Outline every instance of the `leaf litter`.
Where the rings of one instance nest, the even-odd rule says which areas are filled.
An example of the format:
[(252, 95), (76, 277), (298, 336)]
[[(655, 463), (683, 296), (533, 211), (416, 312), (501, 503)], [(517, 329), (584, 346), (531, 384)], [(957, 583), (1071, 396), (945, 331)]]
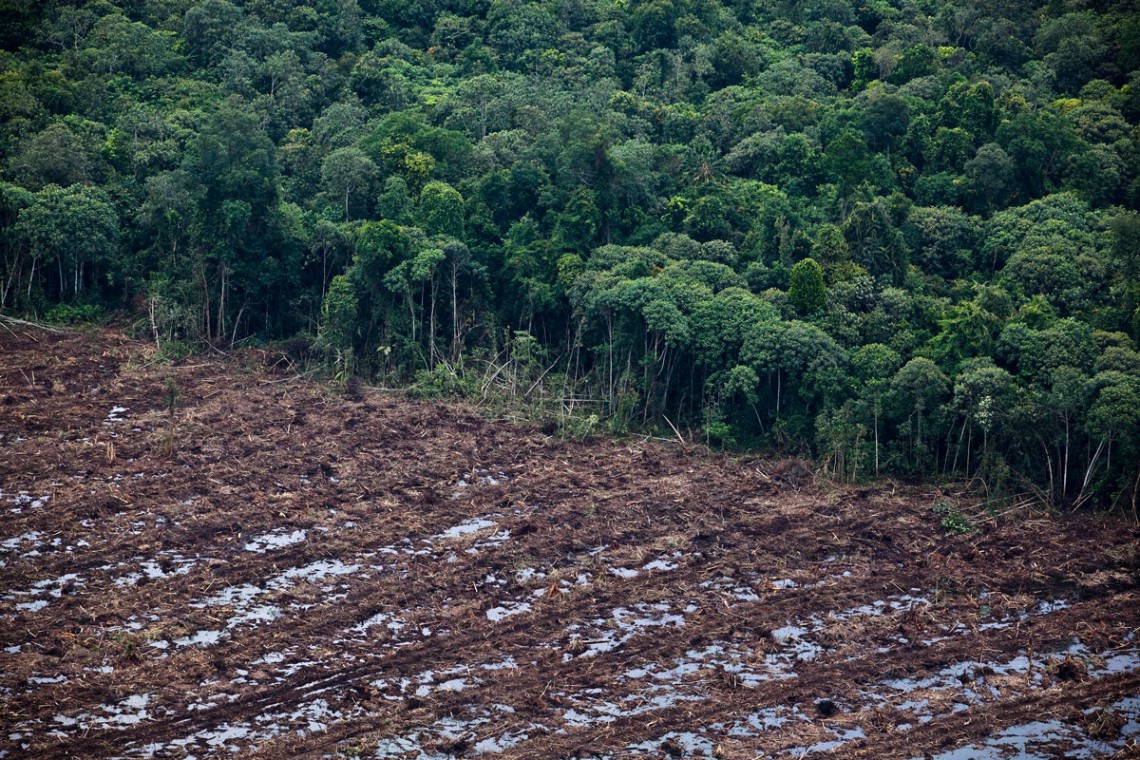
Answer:
[[(893, 756), (973, 757), (1100, 756), (1129, 751), (1140, 739), (1140, 532), (1124, 519), (1088, 516), (988, 515), (963, 495), (931, 487), (782, 484), (771, 461), (696, 454), (650, 441), (563, 442), (532, 429), (484, 420), (463, 406), (413, 402), (367, 390), (347, 398), (277, 371), (271, 350), (250, 350), (225, 360), (157, 367), (145, 345), (107, 333), (0, 337), (0, 429), (6, 452), (0, 463), (0, 715), (0, 757), (219, 757), (256, 750), (265, 757), (530, 758)], [(948, 535), (928, 507), (949, 497), (981, 528), (969, 536)], [(162, 388), (169, 375), (183, 392), (172, 456), (168, 454)], [(85, 391), (53, 392), (51, 381)]]

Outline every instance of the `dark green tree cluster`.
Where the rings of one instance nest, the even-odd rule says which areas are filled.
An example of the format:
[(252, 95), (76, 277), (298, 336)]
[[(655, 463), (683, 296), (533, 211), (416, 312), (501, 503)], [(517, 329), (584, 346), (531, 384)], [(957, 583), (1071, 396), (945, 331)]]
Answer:
[(699, 0), (11, 0), (0, 11), (0, 308), (63, 318), (110, 308), (133, 313), (144, 331), (169, 347), (302, 337), (340, 373), (360, 373), (454, 389), (488, 388), (523, 346), (534, 387), (555, 388), (564, 403), (621, 424), (698, 426), (712, 442), (813, 453), (841, 477), (894, 473), (966, 476), (998, 493), (1032, 493), (1057, 506), (1136, 501), (1140, 459), (1140, 7), (1129, 1)]

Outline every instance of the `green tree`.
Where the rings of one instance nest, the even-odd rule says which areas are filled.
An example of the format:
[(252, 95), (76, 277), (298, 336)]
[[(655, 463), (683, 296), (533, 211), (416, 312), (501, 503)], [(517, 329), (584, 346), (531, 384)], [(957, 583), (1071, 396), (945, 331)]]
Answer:
[(328, 155), (322, 165), (321, 173), (322, 185), (328, 194), (343, 201), (344, 220), (352, 220), (351, 205), (355, 200), (357, 208), (364, 212), (363, 201), (371, 196), (371, 190), (378, 177), (379, 172), (377, 167), (363, 151), (355, 146), (336, 149)]
[(20, 211), (13, 233), (28, 247), (31, 259), (27, 298), (30, 302), (33, 286), (41, 283), (34, 275), (38, 264), (42, 276), (46, 270), (54, 269), (52, 280), (42, 282), (43, 287), (54, 290), (54, 299), (79, 303), (93, 286), (98, 287), (102, 274), (108, 270), (119, 245), (119, 219), (107, 195), (100, 189), (75, 185), (65, 188), (48, 184), (35, 195), (33, 203)]
[(199, 286), (199, 304), (203, 316), (204, 338), (236, 340), (238, 316), (250, 318), (262, 312), (260, 300), (270, 298), (272, 289), (286, 289), (295, 272), (279, 266), (279, 256), (296, 251), (280, 238), (276, 154), (274, 144), (254, 114), (241, 100), (232, 99), (219, 108), (189, 145), (182, 165), (195, 188), (193, 275)]
[(409, 193), (407, 184), (402, 177), (395, 176), (385, 179), (383, 190), (378, 197), (376, 205), (379, 216), (396, 224), (408, 225), (414, 221), (414, 203)]
[(83, 139), (62, 122), (56, 122), (40, 132), (22, 141), (10, 162), (10, 169), (16, 179), (32, 189), (38, 189), (49, 184), (68, 186), (89, 181), (95, 162)]
[(996, 143), (987, 143), (979, 148), (973, 157), (964, 163), (964, 172), (968, 182), (974, 208), (983, 212), (993, 211), (1006, 201), (1008, 191), (1013, 187), (1014, 175), (1014, 164), (1008, 154)]
[[(1101, 372), (1093, 380), (1095, 394), (1088, 412), (1087, 429), (1096, 447), (1083, 476), (1080, 492), (1077, 498), (1078, 505), (1094, 498), (1097, 494), (1091, 488), (1097, 485), (1093, 478), (1103, 456), (1105, 474), (1103, 487), (1117, 498), (1130, 496), (1133, 518), (1137, 519), (1140, 482), (1140, 377), (1133, 373)], [(1119, 469), (1114, 470), (1112, 464), (1114, 456)], [(1100, 500), (1107, 501), (1108, 494), (1103, 494)]]
[(417, 212), (417, 219), (421, 227), (431, 235), (446, 235), (460, 240), (464, 239), (465, 216), (464, 199), (456, 189), (444, 182), (433, 181), (426, 184), (420, 194)]
[[(21, 211), (33, 205), (36, 199), (33, 193), (21, 187), (0, 181), (0, 248), (3, 283), (0, 292), (0, 308), (18, 305), (22, 301), (21, 297), (25, 292), (20, 286), (25, 276), (34, 277), (32, 266), (36, 260), (28, 254), (26, 247), (15, 232), (14, 227)], [(24, 304), (25, 308), (31, 304)]]
[(859, 347), (851, 353), (850, 360), (853, 377), (860, 386), (859, 397), (870, 413), (874, 442), (874, 471), (877, 476), (880, 472), (880, 441), (881, 423), (891, 379), (902, 365), (902, 358), (899, 353), (882, 344), (874, 343)]
[(241, 8), (225, 0), (205, 0), (205, 2), (189, 8), (185, 15), (182, 30), (182, 36), (185, 41), (191, 61), (200, 66), (209, 66), (220, 62), (239, 31), (244, 14)]
[(827, 300), (827, 292), (821, 267), (814, 259), (806, 258), (797, 263), (791, 270), (788, 297), (794, 308), (802, 315), (813, 315), (823, 308)]
[(355, 290), (349, 278), (344, 275), (337, 275), (332, 281), (324, 298), (317, 345), (330, 354), (336, 373), (346, 375), (352, 373), (354, 347), (358, 316), (359, 304)]
[(898, 420), (904, 421), (914, 465), (919, 469), (930, 468), (931, 462), (929, 416), (938, 410), (949, 391), (949, 380), (941, 370), (929, 359), (918, 357), (910, 360), (891, 377), (890, 388)]
[(862, 120), (862, 128), (869, 144), (876, 148), (889, 151), (894, 141), (906, 133), (910, 122), (910, 109), (905, 99), (897, 94), (885, 92), (882, 87), (875, 87), (868, 90), (864, 96), (864, 112)]

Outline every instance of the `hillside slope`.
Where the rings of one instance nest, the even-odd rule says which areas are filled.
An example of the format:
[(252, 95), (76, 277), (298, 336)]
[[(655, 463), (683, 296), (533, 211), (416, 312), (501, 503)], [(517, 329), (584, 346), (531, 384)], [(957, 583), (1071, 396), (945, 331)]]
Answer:
[[(223, 756), (257, 750), (259, 757), (532, 758), (804, 756), (826, 751), (848, 757), (922, 756), (970, 746), (989, 757), (1134, 754), (1140, 726), (1139, 533), (1135, 524), (1081, 515), (1054, 519), (1027, 514), (992, 516), (933, 488), (827, 486), (794, 463), (732, 459), (635, 441), (566, 442), (478, 416), (460, 407), (408, 402), (365, 389), (343, 398), (289, 373), (269, 352), (168, 367), (151, 363), (150, 348), (114, 333), (62, 334), (0, 330), (0, 589), (0, 753), (10, 757)], [(163, 389), (169, 376), (178, 388), (171, 455)]]

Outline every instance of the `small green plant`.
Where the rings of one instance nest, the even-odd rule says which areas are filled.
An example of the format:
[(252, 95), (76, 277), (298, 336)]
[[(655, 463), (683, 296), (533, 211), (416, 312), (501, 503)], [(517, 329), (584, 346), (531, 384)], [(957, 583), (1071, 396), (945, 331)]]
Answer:
[(354, 375), (355, 369), (355, 365), (352, 348), (340, 349), (334, 349), (333, 370), (333, 383), (343, 390)]
[(706, 442), (710, 444), (717, 444), (722, 447), (731, 447), (737, 443), (732, 425), (720, 419), (710, 419), (705, 425)]
[(129, 659), (137, 659), (139, 656), (139, 640), (135, 635), (121, 631), (113, 633), (110, 640), (116, 651), (122, 656)]
[(571, 415), (564, 417), (561, 423), (561, 432), (563, 437), (574, 440), (583, 441), (591, 439), (597, 434), (600, 423), (600, 418), (598, 414), (592, 413), (585, 416)]
[(48, 309), (45, 315), (45, 320), (50, 323), (59, 324), (92, 323), (100, 322), (104, 315), (102, 307), (92, 304), (81, 304), (77, 305), (60, 303), (55, 305)]
[(338, 747), (337, 753), (345, 757), (354, 758), (363, 757), (368, 750), (368, 746), (362, 739), (356, 743)]
[(970, 520), (946, 500), (940, 499), (931, 508), (932, 512), (943, 516), (940, 524), (942, 528), (948, 532), (963, 535), (975, 532), (977, 528)]
[(472, 396), (474, 392), (473, 383), (455, 369), (441, 362), (430, 370), (419, 370), (415, 376), (415, 383), (409, 390), (409, 394), (417, 398), (429, 399), (448, 398), (466, 398)]
[(952, 504), (945, 500), (941, 499), (932, 504), (931, 511), (937, 514), (948, 514), (954, 509)]
[(188, 342), (178, 339), (171, 339), (161, 343), (158, 353), (158, 358), (167, 363), (175, 363), (183, 360), (192, 355), (194, 351), (193, 346)]
[(634, 420), (641, 402), (640, 394), (631, 388), (626, 388), (618, 393), (612, 413), (608, 419), (607, 424), (608, 432), (612, 435), (620, 436), (626, 434), (634, 424)]

